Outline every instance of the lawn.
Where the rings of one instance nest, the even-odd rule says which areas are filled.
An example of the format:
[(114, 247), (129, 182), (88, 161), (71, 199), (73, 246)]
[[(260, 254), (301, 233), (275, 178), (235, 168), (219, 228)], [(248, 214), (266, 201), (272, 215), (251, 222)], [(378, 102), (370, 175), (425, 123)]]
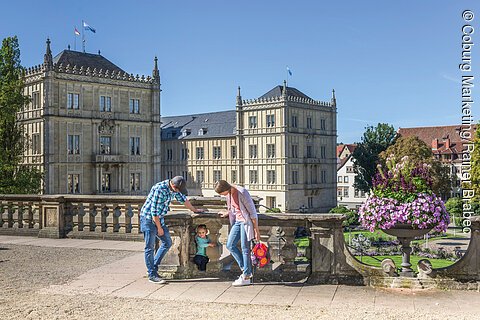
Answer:
[[(381, 266), (381, 261), (375, 260), (377, 259), (382, 260), (388, 258), (393, 260), (397, 267), (397, 268), (401, 268), (402, 256), (398, 255), (393, 256), (379, 256), (371, 257), (367, 256), (359, 257), (361, 256), (356, 256), (357, 259), (362, 262), (369, 265), (379, 267)], [(439, 268), (446, 267), (451, 265), (455, 262), (453, 261), (442, 259), (428, 259), (432, 264), (432, 268)], [(410, 258), (410, 262), (414, 271), (417, 271), (417, 265), (418, 261), (426, 258), (412, 255)]]

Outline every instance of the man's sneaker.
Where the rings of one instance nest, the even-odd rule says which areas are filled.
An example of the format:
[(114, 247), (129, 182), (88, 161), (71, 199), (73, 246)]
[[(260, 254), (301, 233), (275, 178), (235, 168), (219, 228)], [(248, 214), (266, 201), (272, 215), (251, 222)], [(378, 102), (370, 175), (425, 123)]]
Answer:
[(166, 281), (157, 276), (152, 276), (154, 277), (149, 277), (149, 282), (150, 282), (158, 284), (162, 284), (166, 283)]
[(232, 283), (232, 286), (237, 287), (242, 286), (246, 286), (251, 285), (251, 278), (245, 279), (243, 273), (239, 278)]

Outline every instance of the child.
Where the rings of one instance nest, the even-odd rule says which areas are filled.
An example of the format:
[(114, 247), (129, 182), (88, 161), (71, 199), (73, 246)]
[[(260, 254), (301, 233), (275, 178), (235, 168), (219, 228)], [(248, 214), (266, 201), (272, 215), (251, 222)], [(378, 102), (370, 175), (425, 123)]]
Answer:
[(209, 261), (209, 259), (206, 253), (206, 247), (215, 247), (215, 244), (210, 242), (210, 240), (207, 234), (208, 230), (205, 224), (197, 225), (195, 240), (197, 248), (196, 254), (193, 260), (197, 266), (199, 271), (206, 271), (206, 266)]

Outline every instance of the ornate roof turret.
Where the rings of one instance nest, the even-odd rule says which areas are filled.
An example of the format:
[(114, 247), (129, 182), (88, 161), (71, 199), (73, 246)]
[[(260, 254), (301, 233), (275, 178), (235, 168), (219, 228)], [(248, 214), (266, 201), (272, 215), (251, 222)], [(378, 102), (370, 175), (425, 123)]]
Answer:
[(160, 78), (159, 74), (158, 65), (158, 60), (157, 56), (155, 56), (154, 61), (154, 68), (152, 72), (152, 76), (154, 80), (158, 80)]
[(236, 100), (237, 100), (237, 106), (242, 106), (242, 99), (240, 90), (241, 90), (240, 86), (238, 86), (238, 92)]
[(285, 79), (283, 82), (282, 95), (283, 97), (287, 97), (287, 84)]
[(335, 91), (336, 90), (332, 89), (332, 93), (331, 104), (332, 106), (336, 107), (336, 100)]
[(53, 60), (50, 44), (51, 43), (49, 38), (47, 38), (46, 45), (46, 52), (44, 56), (44, 66), (46, 71), (52, 70), (53, 68)]

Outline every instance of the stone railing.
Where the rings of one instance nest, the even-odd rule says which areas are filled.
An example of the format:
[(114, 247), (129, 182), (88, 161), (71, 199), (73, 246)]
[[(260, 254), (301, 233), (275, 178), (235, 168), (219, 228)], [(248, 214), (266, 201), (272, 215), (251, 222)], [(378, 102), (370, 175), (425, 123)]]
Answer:
[[(395, 267), (388, 263), (382, 264), (382, 268), (363, 264), (352, 256), (345, 244), (342, 226), (344, 215), (328, 214), (259, 214), (259, 223), (262, 242), (268, 243), (272, 263), (255, 271), (255, 279), (260, 280), (293, 281), (308, 278), (309, 283), (339, 283), (402, 286), (410, 286), (474, 289), (480, 289), (480, 217), (472, 217), (472, 235), (468, 250), (458, 262), (447, 268), (433, 269), (428, 265), (428, 261), (423, 261), (417, 278), (406, 279), (395, 274)], [(27, 235), (42, 237), (54, 237), (87, 238), (144, 241), (139, 229), (139, 211), (146, 197), (140, 196), (76, 196), (70, 195), (56, 196), (0, 195), (0, 234)], [(225, 201), (219, 197), (209, 198), (192, 197), (190, 200), (194, 206), (208, 208), (210, 213), (196, 214), (186, 213), (183, 205), (171, 204), (171, 212), (164, 217), (172, 235), (173, 244), (161, 266), (161, 271), (166, 277), (189, 278), (199, 274), (192, 260), (195, 253), (194, 230), (197, 225), (206, 224), (210, 232), (209, 237), (218, 246), (206, 248), (210, 261), (207, 267), (207, 275), (218, 277), (232, 277), (238, 275), (240, 271), (225, 247), (229, 228), (228, 219), (219, 217), (216, 212), (225, 208)], [(309, 235), (310, 243), (307, 251), (307, 260), (300, 263), (296, 259), (298, 250), (295, 244), (295, 234), (299, 227), (304, 228)]]

